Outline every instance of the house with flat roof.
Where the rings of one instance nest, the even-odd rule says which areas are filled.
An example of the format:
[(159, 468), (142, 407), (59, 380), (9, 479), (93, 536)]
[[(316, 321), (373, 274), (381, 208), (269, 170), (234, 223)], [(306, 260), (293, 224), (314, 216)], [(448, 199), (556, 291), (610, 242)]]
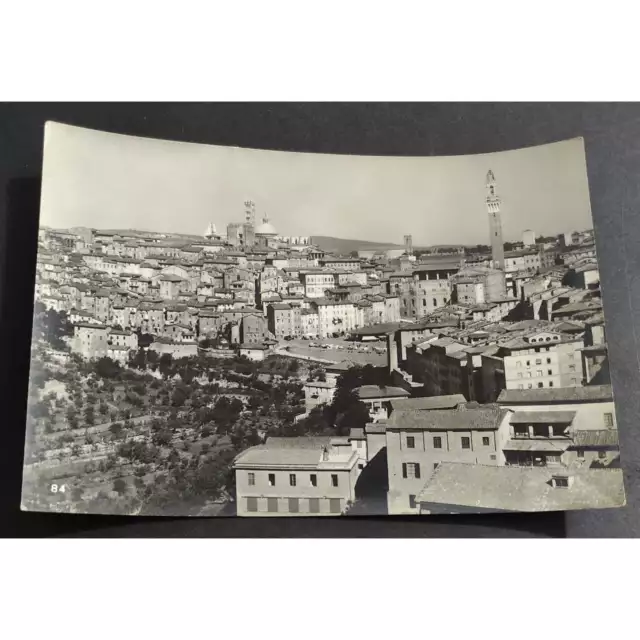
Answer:
[(269, 437), (264, 444), (252, 447), (240, 453), (236, 458), (233, 466), (236, 476), (236, 499), (238, 516), (256, 516), (339, 515), (345, 512), (355, 499), (355, 485), (359, 472), (358, 464), (359, 456), (348, 437)]
[(359, 400), (366, 404), (369, 410), (369, 414), (371, 421), (375, 422), (379, 420), (388, 418), (391, 407), (390, 403), (393, 399), (397, 402), (409, 397), (410, 393), (403, 388), (391, 386), (364, 385), (355, 389), (354, 391)]

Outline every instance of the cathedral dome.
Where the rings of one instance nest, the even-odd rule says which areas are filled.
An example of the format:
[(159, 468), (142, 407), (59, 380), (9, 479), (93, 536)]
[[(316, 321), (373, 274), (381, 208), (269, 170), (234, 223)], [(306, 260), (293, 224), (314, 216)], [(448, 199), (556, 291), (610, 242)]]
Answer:
[(255, 231), (255, 235), (272, 236), (276, 236), (277, 232), (274, 226), (269, 222), (268, 218), (265, 217), (262, 223), (256, 227)]

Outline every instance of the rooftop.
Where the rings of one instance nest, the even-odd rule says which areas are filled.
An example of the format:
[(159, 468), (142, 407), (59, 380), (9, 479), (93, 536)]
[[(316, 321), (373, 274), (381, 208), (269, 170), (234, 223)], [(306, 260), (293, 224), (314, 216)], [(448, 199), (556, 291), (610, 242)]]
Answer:
[(383, 398), (381, 399), (392, 398), (407, 397), (410, 395), (408, 391), (399, 387), (387, 386), (389, 387), (383, 387), (376, 385), (365, 385), (355, 389), (355, 392), (361, 400), (370, 399), (374, 399)]
[(570, 424), (575, 417), (576, 411), (516, 411), (511, 417), (510, 424)]
[[(617, 507), (625, 504), (622, 469), (587, 469), (571, 472), (545, 467), (489, 466), (458, 463), (440, 463), (433, 473), (429, 481), (417, 498), (420, 503), (432, 503), (499, 511), (559, 511), (576, 509)], [(569, 475), (573, 478), (570, 486), (565, 488), (553, 487), (551, 483), (552, 478), (559, 475)]]
[(572, 436), (574, 447), (606, 446), (617, 447), (619, 442), (617, 429), (606, 429), (604, 430), (574, 430)]
[(498, 429), (508, 411), (500, 408), (496, 405), (486, 405), (482, 407), (457, 410), (436, 409), (427, 411), (421, 410), (410, 410), (398, 409), (393, 412), (389, 421), (389, 428), (407, 430), (436, 430), (449, 431), (494, 430)]
[(554, 403), (566, 402), (566, 403), (612, 401), (613, 397), (611, 385), (594, 385), (594, 386), (516, 390), (514, 389), (506, 389), (501, 392), (498, 398), (498, 402), (505, 405), (512, 404), (531, 404)]
[(404, 400), (391, 400), (391, 406), (394, 411), (399, 410), (417, 410), (421, 411), (445, 409), (452, 409), (456, 408), (461, 404), (465, 404), (468, 400), (461, 394), (455, 394), (451, 395), (435, 396), (430, 397), (408, 398)]

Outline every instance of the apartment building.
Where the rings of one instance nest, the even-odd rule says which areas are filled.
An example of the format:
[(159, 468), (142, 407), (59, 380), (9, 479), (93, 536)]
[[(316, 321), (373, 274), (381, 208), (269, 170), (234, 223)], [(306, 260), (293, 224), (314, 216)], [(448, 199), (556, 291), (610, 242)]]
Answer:
[(416, 499), (437, 465), (442, 462), (462, 462), (470, 464), (491, 465), (504, 465), (502, 451), (504, 443), (509, 439), (509, 410), (495, 405), (476, 406), (460, 405), (457, 410), (442, 409), (428, 410), (402, 409), (394, 410), (386, 424), (386, 436), (388, 475), (388, 514), (410, 514), (419, 512), (419, 505)]
[(353, 449), (349, 438), (316, 437), (282, 438), (270, 437), (264, 444), (249, 448), (238, 455), (235, 460), (237, 516), (256, 516), (339, 515), (345, 512), (355, 499), (355, 485), (359, 471), (358, 466), (359, 454)]

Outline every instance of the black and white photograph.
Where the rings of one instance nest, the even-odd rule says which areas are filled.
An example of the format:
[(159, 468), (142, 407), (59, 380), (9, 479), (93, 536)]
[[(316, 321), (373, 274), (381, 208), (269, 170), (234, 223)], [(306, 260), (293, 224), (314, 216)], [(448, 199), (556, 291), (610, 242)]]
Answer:
[(582, 138), (480, 155), (427, 157), (343, 155), (247, 149), (127, 136), (48, 121), (45, 132), (29, 390), (21, 508), (27, 511), (130, 515), (274, 517), (463, 514), (616, 508), (626, 504), (587, 174), (588, 153)]

